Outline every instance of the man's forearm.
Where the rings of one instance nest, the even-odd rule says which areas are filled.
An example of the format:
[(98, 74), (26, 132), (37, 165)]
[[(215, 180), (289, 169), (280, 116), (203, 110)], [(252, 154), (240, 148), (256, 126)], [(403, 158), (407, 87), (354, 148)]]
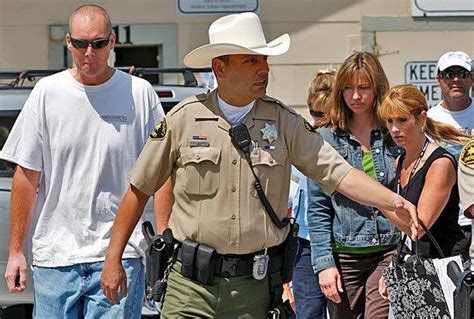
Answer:
[(140, 219), (149, 196), (141, 192), (133, 186), (131, 186), (123, 198), (122, 202), (119, 207), (113, 226), (111, 238), (106, 255), (106, 260), (116, 261), (120, 261), (126, 245), (136, 225)]
[(9, 253), (15, 253), (22, 252), (25, 238), (32, 219), (33, 211), (36, 201), (36, 193), (41, 173), (18, 166), (17, 167), (14, 174), (12, 183), (11, 206), (10, 238), (9, 247)]
[(154, 198), (154, 210), (155, 220), (157, 232), (161, 234), (168, 226), (168, 224), (171, 213), (172, 206), (174, 202), (173, 191), (173, 185), (170, 177), (163, 186), (155, 193)]
[(393, 202), (400, 197), (399, 196), (383, 186), (377, 181), (361, 171), (353, 168), (348, 173), (342, 180), (337, 189), (342, 194), (362, 204), (369, 206), (376, 207), (380, 209), (387, 210), (393, 209)]
[(397, 201), (403, 200), (401, 196), (389, 190), (377, 181), (361, 171), (354, 168), (352, 168), (340, 183), (337, 189), (339, 192), (355, 201), (365, 205), (375, 207), (381, 210), (384, 215), (388, 218), (400, 229), (405, 232), (410, 233), (410, 229), (407, 224), (400, 219), (394, 211)]

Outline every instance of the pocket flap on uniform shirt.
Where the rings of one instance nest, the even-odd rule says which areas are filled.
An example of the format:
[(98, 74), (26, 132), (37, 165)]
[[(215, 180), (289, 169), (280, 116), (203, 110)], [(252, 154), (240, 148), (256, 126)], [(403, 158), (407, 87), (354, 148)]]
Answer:
[(220, 156), (220, 149), (213, 147), (185, 147), (181, 149), (181, 156), (183, 164), (192, 163), (200, 163), (205, 161), (209, 161), (215, 164), (218, 164)]
[(257, 150), (257, 152), (251, 152), (251, 156), (252, 164), (255, 165), (265, 165), (271, 167), (277, 165), (283, 165), (285, 161), (286, 157), (286, 155), (285, 150), (283, 150), (278, 148), (274, 150), (267, 151), (260, 149)]

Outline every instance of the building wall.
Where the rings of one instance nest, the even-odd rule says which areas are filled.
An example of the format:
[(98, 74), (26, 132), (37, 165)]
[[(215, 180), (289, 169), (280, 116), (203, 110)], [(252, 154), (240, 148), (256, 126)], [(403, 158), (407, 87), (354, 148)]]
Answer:
[[(270, 58), (271, 72), (268, 93), (303, 111), (305, 117), (305, 97), (308, 83), (319, 68), (337, 67), (352, 51), (364, 49), (378, 52), (392, 84), (403, 82), (403, 65), (408, 61), (419, 59), (436, 60), (442, 52), (454, 49), (462, 49), (472, 55), (474, 51), (474, 27), (464, 19), (453, 18), (447, 19), (433, 32), (426, 31), (406, 30), (395, 23), (395, 31), (379, 30), (371, 24), (370, 17), (378, 17), (390, 21), (397, 17), (411, 20), (410, 0), (260, 0), (259, 12), (268, 41), (284, 33), (290, 33), (292, 43), (289, 52), (282, 56)], [(72, 0), (0, 0), (0, 70), (11, 70), (55, 67), (63, 63), (58, 59), (63, 43), (61, 32), (65, 32), (70, 13), (79, 5), (87, 2)], [(185, 16), (177, 13), (176, 0), (100, 0), (95, 2), (107, 9), (115, 25), (153, 24), (159, 30), (174, 30), (175, 43), (166, 43), (165, 58), (167, 66), (182, 65), (182, 60), (186, 53), (198, 46), (208, 42), (207, 33), (208, 25), (220, 16)], [(431, 20), (418, 17), (416, 26)], [(453, 21), (458, 22), (459, 28), (452, 30)], [(50, 28), (59, 25), (60, 29)]]

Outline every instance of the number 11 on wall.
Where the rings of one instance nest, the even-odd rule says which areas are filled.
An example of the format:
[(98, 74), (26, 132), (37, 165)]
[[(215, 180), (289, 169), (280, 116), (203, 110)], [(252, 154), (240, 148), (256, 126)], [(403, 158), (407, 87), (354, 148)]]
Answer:
[[(130, 30), (131, 26), (130, 25), (120, 26), (117, 25), (112, 28), (114, 32), (116, 35), (116, 44), (133, 44), (133, 42), (131, 40), (131, 34)], [(121, 27), (125, 32), (125, 41), (123, 42), (120, 41), (120, 36), (119, 38), (120, 31), (119, 33)]]

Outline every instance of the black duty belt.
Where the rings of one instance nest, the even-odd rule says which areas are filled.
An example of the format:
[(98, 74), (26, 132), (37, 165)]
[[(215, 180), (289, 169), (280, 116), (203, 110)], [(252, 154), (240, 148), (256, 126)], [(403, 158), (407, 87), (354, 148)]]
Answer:
[[(214, 271), (214, 275), (218, 277), (235, 277), (251, 275), (253, 270), (254, 257), (258, 255), (264, 254), (265, 250), (261, 250), (254, 253), (241, 255), (233, 254), (217, 254)], [(281, 245), (273, 247), (267, 249), (267, 255), (269, 256), (268, 273), (271, 273), (282, 270), (284, 247), (282, 243)], [(182, 262), (182, 251), (181, 246), (179, 246), (177, 258), (178, 261)]]

